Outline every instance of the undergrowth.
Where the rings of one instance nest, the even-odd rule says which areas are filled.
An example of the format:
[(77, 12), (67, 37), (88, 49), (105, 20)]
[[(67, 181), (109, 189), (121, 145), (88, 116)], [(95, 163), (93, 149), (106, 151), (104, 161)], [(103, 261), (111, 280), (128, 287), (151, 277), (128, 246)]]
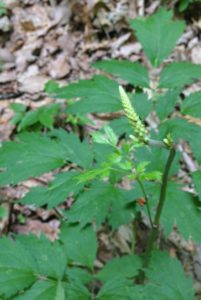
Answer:
[[(0, 186), (16, 185), (32, 177), (36, 177), (54, 170), (54, 179), (46, 186), (33, 187), (19, 202), (23, 205), (32, 205), (57, 210), (61, 218), (61, 227), (59, 239), (52, 243), (44, 236), (38, 238), (32, 235), (25, 236), (21, 235), (0, 238), (0, 294), (2, 299), (51, 300), (141, 300), (188, 300), (195, 299), (192, 277), (186, 275), (179, 260), (160, 248), (157, 240), (160, 235), (167, 240), (175, 225), (181, 237), (187, 240), (190, 238), (197, 243), (201, 242), (200, 226), (201, 222), (201, 169), (201, 129), (199, 125), (201, 114), (201, 92), (192, 93), (184, 98), (182, 92), (186, 86), (201, 78), (201, 66), (183, 61), (174, 63), (174, 56), (168, 58), (185, 28), (184, 22), (172, 20), (172, 12), (161, 9), (153, 16), (131, 20), (130, 25), (142, 46), (147, 60), (144, 64), (129, 61), (107, 60), (94, 63), (93, 67), (102, 71), (104, 75), (97, 75), (89, 80), (84, 80), (61, 87), (55, 82), (49, 82), (44, 89), (52, 97), (58, 99), (66, 99), (66, 107), (60, 102), (30, 111), (24, 105), (13, 104), (12, 109), (16, 112), (12, 123), (16, 124), (17, 132), (12, 141), (4, 142), (0, 150)], [(129, 249), (102, 264), (97, 262), (101, 245), (100, 232), (106, 230), (112, 234), (126, 224), (132, 228), (132, 236), (129, 241)], [(185, 178), (181, 178), (180, 167), (185, 166), (180, 145), (188, 146), (197, 165), (197, 170), (189, 171), (188, 175), (193, 192), (186, 191)], [(147, 225), (148, 237), (145, 247), (138, 244), (136, 224), (143, 222)], [(95, 128), (95, 120), (90, 114), (102, 117), (109, 116), (108, 120), (103, 127), (92, 132), (86, 129), (90, 126)], [(60, 114), (66, 115), (67, 130), (54, 125)], [(74, 202), (67, 208), (63, 204), (69, 196)]]

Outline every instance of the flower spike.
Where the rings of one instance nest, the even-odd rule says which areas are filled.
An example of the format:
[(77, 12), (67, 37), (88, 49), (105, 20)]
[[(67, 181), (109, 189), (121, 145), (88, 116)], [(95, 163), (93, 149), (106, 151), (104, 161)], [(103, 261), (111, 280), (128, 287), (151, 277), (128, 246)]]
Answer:
[(119, 91), (123, 108), (125, 114), (129, 121), (135, 132), (135, 135), (140, 142), (148, 143), (148, 134), (147, 130), (137, 114), (134, 109), (129, 98), (126, 93), (122, 86), (119, 86)]

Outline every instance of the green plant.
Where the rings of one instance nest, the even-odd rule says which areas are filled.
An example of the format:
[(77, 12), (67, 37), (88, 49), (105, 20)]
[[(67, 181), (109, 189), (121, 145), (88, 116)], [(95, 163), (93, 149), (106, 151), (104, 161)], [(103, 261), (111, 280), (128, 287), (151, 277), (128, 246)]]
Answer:
[(4, 2), (5, 1), (0, 1), (0, 16), (1, 16), (5, 15), (7, 11), (6, 6)]
[(182, 12), (186, 10), (187, 10), (190, 5), (191, 4), (200, 2), (200, 0), (180, 0), (179, 3), (178, 7), (180, 12)]
[[(161, 10), (151, 17), (132, 20), (130, 24), (143, 48), (152, 70), (159, 69), (160, 74), (150, 79), (148, 68), (138, 63), (113, 60), (96, 62), (94, 67), (122, 79), (132, 87), (128, 93), (117, 82), (103, 75), (94, 77), (90, 80), (84, 80), (60, 88), (57, 84), (50, 82), (45, 88), (53, 97), (71, 100), (67, 109), (67, 113), (84, 115), (90, 113), (112, 113), (124, 110), (124, 114), (120, 114), (120, 118), (113, 120), (91, 135), (87, 134), (82, 142), (75, 133), (56, 128), (48, 133), (32, 132), (24, 132), (17, 135), (14, 141), (4, 142), (0, 150), (1, 185), (17, 184), (30, 177), (39, 176), (52, 170), (57, 170), (55, 177), (48, 185), (32, 188), (19, 203), (39, 206), (58, 207), (69, 195), (75, 199), (69, 210), (59, 208), (63, 220), (59, 240), (52, 244), (45, 237), (37, 238), (33, 236), (17, 236), (14, 241), (6, 238), (0, 239), (0, 294), (4, 299), (31, 300), (49, 299), (60, 300), (133, 300), (163, 300), (190, 300), (194, 298), (192, 279), (186, 276), (179, 261), (157, 247), (156, 239), (159, 229), (167, 239), (175, 224), (184, 239), (192, 238), (196, 242), (201, 242), (201, 236), (199, 230), (201, 222), (201, 174), (200, 167), (189, 175), (195, 188), (195, 193), (183, 191), (184, 184), (178, 174), (182, 158), (177, 145), (182, 141), (188, 144), (198, 165), (201, 163), (201, 127), (193, 123), (188, 122), (187, 117), (200, 118), (200, 92), (194, 93), (182, 100), (180, 95), (183, 88), (201, 77), (201, 66), (185, 62), (166, 63), (165, 60), (170, 54), (185, 27), (182, 21), (172, 21), (172, 15), (170, 11)], [(101, 268), (94, 267), (99, 245), (96, 234), (103, 225), (115, 232), (123, 224), (133, 224), (133, 237), (126, 255), (113, 258)], [(136, 252), (135, 225), (143, 216), (146, 220), (149, 228), (149, 238), (145, 248), (139, 256)], [(144, 120), (156, 120), (155, 128), (147, 129), (144, 124)], [(180, 113), (175, 116), (174, 111), (175, 105), (179, 105)], [(124, 183), (129, 181), (130, 188), (126, 190)], [(69, 172), (61, 169), (70, 165)]]
[(27, 108), (24, 104), (18, 103), (13, 103), (10, 105), (11, 109), (15, 112), (14, 118), (13, 116), (12, 123), (16, 125), (17, 125), (17, 131), (23, 131), (28, 129), (32, 126), (36, 126), (34, 127), (40, 129), (43, 125), (45, 128), (52, 129), (53, 127), (54, 119), (58, 114), (60, 109), (60, 105), (59, 103), (55, 103), (47, 105), (42, 106), (34, 110), (31, 110), (27, 112)]

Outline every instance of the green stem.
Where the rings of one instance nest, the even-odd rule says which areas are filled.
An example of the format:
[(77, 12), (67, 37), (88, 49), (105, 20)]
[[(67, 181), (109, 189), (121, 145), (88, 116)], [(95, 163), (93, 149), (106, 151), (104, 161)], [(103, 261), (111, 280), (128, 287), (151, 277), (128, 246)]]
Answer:
[(137, 180), (137, 181), (142, 191), (143, 195), (145, 199), (145, 203), (147, 211), (150, 224), (152, 229), (153, 229), (153, 223), (151, 215), (151, 213), (149, 205), (149, 200), (145, 190), (144, 186), (142, 182), (138, 177)]
[(159, 201), (156, 213), (154, 220), (153, 227), (151, 230), (145, 254), (144, 259), (143, 267), (146, 268), (149, 266), (150, 261), (153, 248), (157, 235), (159, 227), (160, 219), (164, 205), (166, 197), (166, 193), (168, 180), (168, 174), (175, 156), (176, 151), (175, 150), (173, 146), (170, 150), (168, 158), (163, 175), (162, 179), (162, 183), (161, 185)]

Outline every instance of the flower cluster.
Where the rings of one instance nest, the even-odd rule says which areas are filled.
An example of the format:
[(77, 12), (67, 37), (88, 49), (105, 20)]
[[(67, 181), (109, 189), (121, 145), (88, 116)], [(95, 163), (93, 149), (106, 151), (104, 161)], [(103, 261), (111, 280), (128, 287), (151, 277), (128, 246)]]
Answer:
[(147, 143), (148, 141), (148, 132), (144, 125), (135, 111), (130, 101), (130, 100), (122, 86), (119, 86), (119, 91), (123, 108), (126, 116), (127, 116), (128, 119), (135, 132), (135, 135), (137, 139), (141, 142)]

